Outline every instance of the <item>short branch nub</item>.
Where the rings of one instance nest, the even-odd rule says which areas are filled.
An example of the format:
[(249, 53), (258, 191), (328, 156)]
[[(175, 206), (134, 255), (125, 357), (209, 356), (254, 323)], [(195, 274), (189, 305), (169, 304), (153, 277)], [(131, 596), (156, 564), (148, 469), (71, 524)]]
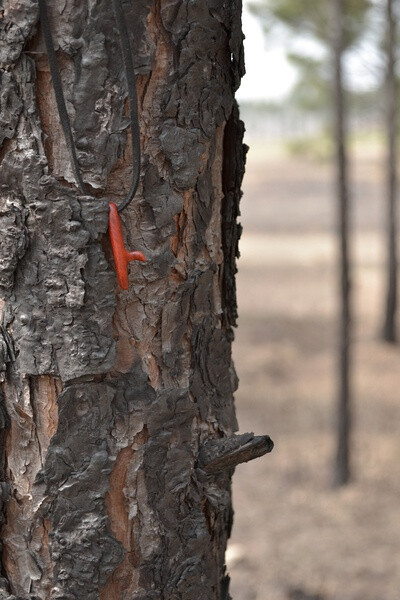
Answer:
[(209, 474), (214, 474), (224, 470), (233, 468), (239, 464), (252, 460), (272, 451), (274, 444), (270, 437), (266, 435), (260, 436), (256, 436), (252, 433), (246, 433), (241, 435), (233, 435), (222, 439), (207, 441), (203, 446), (199, 454), (199, 459), (200, 467)]

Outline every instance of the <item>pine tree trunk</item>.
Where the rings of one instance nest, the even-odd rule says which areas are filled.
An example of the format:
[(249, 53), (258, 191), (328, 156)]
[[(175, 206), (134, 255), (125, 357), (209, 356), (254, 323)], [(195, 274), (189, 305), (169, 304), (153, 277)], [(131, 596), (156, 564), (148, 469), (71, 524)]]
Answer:
[(388, 154), (387, 159), (387, 199), (388, 203), (387, 220), (387, 274), (386, 303), (383, 330), (383, 339), (388, 342), (396, 342), (397, 285), (398, 287), (397, 267), (397, 189), (398, 185), (397, 178), (397, 88), (395, 68), (396, 29), (396, 21), (393, 9), (393, 0), (387, 0), (386, 7), (386, 21), (387, 25), (386, 46), (387, 65), (386, 82), (386, 121)]
[(334, 35), (332, 47), (334, 70), (335, 126), (334, 134), (336, 146), (336, 170), (338, 213), (339, 267), (340, 284), (339, 288), (341, 306), (338, 361), (338, 398), (337, 421), (337, 446), (334, 479), (335, 485), (342, 485), (348, 482), (350, 475), (349, 444), (351, 422), (350, 405), (350, 327), (351, 323), (350, 306), (350, 276), (349, 253), (349, 209), (348, 162), (346, 138), (346, 117), (342, 67), (344, 43), (343, 34), (343, 0), (332, 0), (333, 29)]
[(1, 487), (2, 541), (0, 599), (209, 600), (229, 598), (224, 552), (232, 521), (230, 483), (234, 465), (268, 452), (272, 445), (268, 437), (237, 436), (233, 397), (237, 382), (230, 354), (236, 316), (235, 261), (240, 230), (236, 220), (244, 165), (243, 129), (233, 97), (243, 71), (240, 1), (181, 0), (124, 2), (137, 77), (143, 159), (139, 194), (123, 216), (126, 244), (147, 254), (147, 264), (130, 266), (130, 288), (125, 292), (117, 287), (107, 234), (108, 201), (119, 202), (129, 188), (131, 161), (126, 107), (127, 91), (118, 33), (110, 0), (48, 0), (50, 20), (82, 174), (97, 198), (78, 194), (59, 120), (34, 0), (6, 0), (0, 37), (1, 106), (0, 288), (5, 300), (0, 341), (2, 372), (2, 424)]

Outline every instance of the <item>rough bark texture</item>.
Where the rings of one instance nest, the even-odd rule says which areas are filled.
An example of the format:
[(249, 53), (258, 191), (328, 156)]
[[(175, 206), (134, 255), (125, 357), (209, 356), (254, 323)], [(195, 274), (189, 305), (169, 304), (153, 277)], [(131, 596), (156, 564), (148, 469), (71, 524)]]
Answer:
[[(107, 237), (108, 200), (120, 201), (129, 185), (131, 160), (127, 141), (126, 86), (112, 4), (107, 0), (49, 0), (50, 19), (83, 177), (99, 198), (82, 197), (76, 190), (56, 108), (38, 18), (37, 4), (32, 0), (5, 0), (0, 38), (1, 113), (0, 284), (5, 303), (0, 341), (3, 379), (1, 399), (2, 454), (1, 459), (2, 562), (0, 598), (41, 599), (228, 600), (229, 594), (223, 556), (232, 520), (230, 479), (238, 454), (223, 468), (209, 470), (198, 459), (204, 444), (232, 436), (237, 427), (232, 397), (237, 383), (231, 359), (232, 328), (236, 317), (234, 278), (239, 230), (237, 219), (245, 152), (234, 94), (243, 72), (241, 1), (203, 0), (134, 1), (124, 3), (137, 76), (143, 153), (141, 182), (137, 198), (124, 215), (127, 244), (146, 253), (145, 266), (131, 265), (131, 288), (123, 293), (116, 285)], [(251, 439), (246, 439), (243, 461), (270, 450), (268, 439), (258, 440), (252, 457)]]

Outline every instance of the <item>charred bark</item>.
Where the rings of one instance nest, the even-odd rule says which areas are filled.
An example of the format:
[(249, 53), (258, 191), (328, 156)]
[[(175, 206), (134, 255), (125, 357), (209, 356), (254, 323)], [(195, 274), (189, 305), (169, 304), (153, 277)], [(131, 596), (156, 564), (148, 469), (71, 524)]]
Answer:
[(117, 289), (107, 235), (108, 200), (119, 202), (128, 187), (131, 161), (126, 106), (127, 91), (112, 3), (105, 1), (49, 0), (50, 20), (82, 174), (96, 199), (77, 192), (57, 113), (35, 1), (6, 0), (0, 37), (1, 81), (1, 195), (0, 285), (4, 303), (0, 350), (3, 376), (0, 419), (4, 444), (1, 458), (2, 562), (1, 581), (4, 599), (161, 599), (208, 600), (229, 598), (224, 552), (232, 521), (230, 482), (233, 465), (270, 450), (269, 441), (252, 450), (250, 439), (226, 469), (209, 469), (199, 458), (210, 442), (231, 438), (237, 428), (233, 400), (237, 382), (230, 352), (236, 313), (234, 280), (238, 235), (238, 205), (244, 166), (243, 130), (233, 96), (243, 73), (241, 1), (172, 0), (168, 2), (124, 2), (137, 77), (143, 159), (139, 194), (124, 215), (127, 244), (146, 253), (147, 264), (131, 266), (129, 291)]

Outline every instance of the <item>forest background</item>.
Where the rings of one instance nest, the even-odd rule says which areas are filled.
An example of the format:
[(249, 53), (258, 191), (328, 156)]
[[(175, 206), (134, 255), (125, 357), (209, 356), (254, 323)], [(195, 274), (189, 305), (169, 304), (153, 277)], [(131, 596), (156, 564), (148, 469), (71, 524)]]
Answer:
[[(277, 446), (268, 458), (238, 469), (234, 484), (235, 526), (228, 556), (233, 581), (232, 596), (237, 600), (397, 600), (399, 588), (399, 480), (395, 474), (400, 445), (397, 431), (400, 414), (398, 383), (399, 348), (396, 342), (397, 263), (393, 269), (393, 257), (397, 262), (397, 180), (398, 2), (345, 2), (344, 10), (359, 11), (353, 36), (342, 57), (347, 177), (347, 253), (350, 287), (348, 416), (348, 484), (337, 487), (340, 406), (342, 343), (341, 235), (338, 200), (334, 80), (332, 73), (332, 20), (322, 13), (331, 3), (319, 2), (320, 11), (309, 14), (315, 2), (265, 1), (245, 3), (244, 30), (247, 35), (247, 74), (239, 94), (242, 115), (246, 125), (249, 149), (242, 204), (243, 233), (238, 278), (240, 320), (235, 347), (235, 361), (241, 383), (236, 397), (239, 420), (246, 430), (269, 431)], [(314, 18), (323, 26), (316, 35)], [(260, 52), (261, 34), (265, 52)]]

